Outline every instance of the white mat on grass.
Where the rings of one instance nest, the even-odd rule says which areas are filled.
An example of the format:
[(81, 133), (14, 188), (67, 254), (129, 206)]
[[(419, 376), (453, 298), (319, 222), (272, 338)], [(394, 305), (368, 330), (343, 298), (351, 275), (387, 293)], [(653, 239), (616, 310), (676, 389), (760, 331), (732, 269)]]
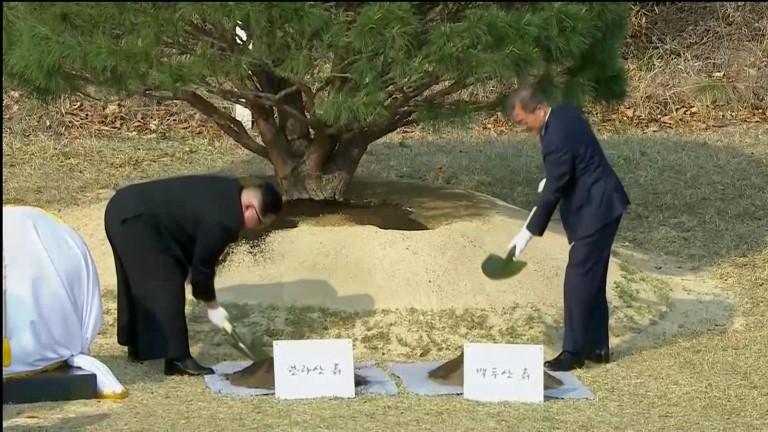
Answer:
[[(400, 378), (407, 391), (415, 394), (426, 396), (463, 394), (463, 387), (440, 384), (431, 380), (427, 373), (445, 362), (436, 362), (406, 363), (389, 363), (390, 370)], [(544, 391), (545, 398), (554, 399), (594, 399), (591, 391), (583, 385), (575, 375), (569, 372), (548, 372), (564, 382), (562, 387)]]
[(251, 396), (270, 395), (274, 394), (274, 389), (259, 389), (242, 387), (231, 384), (225, 375), (231, 374), (243, 369), (253, 363), (248, 361), (226, 361), (213, 366), (215, 373), (214, 375), (205, 375), (204, 379), (207, 385), (214, 393), (222, 395), (243, 396)]
[[(215, 375), (209, 375), (203, 376), (207, 385), (214, 393), (222, 395), (243, 396), (247, 397), (251, 396), (270, 395), (274, 394), (274, 389), (255, 389), (242, 387), (231, 384), (225, 375), (236, 372), (250, 365), (250, 361), (227, 361), (214, 366)], [(368, 384), (356, 389), (356, 393), (361, 394), (372, 394), (395, 395), (398, 393), (397, 386), (387, 374), (381, 369), (377, 367), (373, 361), (355, 363), (355, 372), (368, 380)]]

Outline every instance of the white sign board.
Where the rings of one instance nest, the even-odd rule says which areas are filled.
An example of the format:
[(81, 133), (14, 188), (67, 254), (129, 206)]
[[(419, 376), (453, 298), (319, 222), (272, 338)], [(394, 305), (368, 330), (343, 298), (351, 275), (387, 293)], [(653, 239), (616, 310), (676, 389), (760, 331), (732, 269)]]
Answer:
[(544, 351), (542, 345), (467, 343), (464, 347), (464, 399), (486, 402), (515, 402), (542, 403), (544, 399), (544, 377), (543, 362)]
[(273, 342), (274, 369), (275, 379), (275, 396), (280, 399), (301, 399), (327, 397), (336, 397), (351, 398), (355, 397), (353, 350), (352, 340), (348, 339), (330, 339), (328, 340), (282, 340)]

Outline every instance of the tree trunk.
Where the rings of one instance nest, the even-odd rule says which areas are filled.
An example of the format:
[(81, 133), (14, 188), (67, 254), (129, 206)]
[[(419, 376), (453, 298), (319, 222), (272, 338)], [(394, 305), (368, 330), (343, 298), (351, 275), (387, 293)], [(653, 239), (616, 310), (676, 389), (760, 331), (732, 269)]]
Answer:
[(279, 157), (270, 159), (273, 165), (275, 177), (285, 200), (311, 199), (316, 200), (332, 200), (339, 201), (343, 200), (345, 191), (351, 182), (355, 172), (364, 153), (367, 148), (368, 142), (342, 143), (336, 146), (333, 152), (319, 156), (315, 151), (320, 147), (313, 141), (308, 143), (307, 150), (301, 157), (287, 162)]
[(311, 199), (316, 200), (332, 200), (339, 201), (343, 199), (345, 191), (352, 179), (354, 172), (348, 171), (338, 171), (334, 173), (326, 174), (307, 173), (306, 171), (295, 170), (286, 176), (281, 176), (276, 173), (278, 185), (283, 194), (285, 200)]
[(397, 101), (396, 106), (388, 109), (394, 115), (389, 122), (369, 127), (365, 126), (346, 130), (331, 127), (308, 115), (300, 86), (291, 86), (274, 75), (262, 73), (258, 81), (265, 92), (236, 92), (226, 89), (219, 89), (211, 92), (231, 102), (248, 106), (254, 117), (254, 125), (261, 138), (261, 143), (257, 142), (237, 119), (192, 90), (183, 90), (175, 97), (186, 101), (200, 112), (210, 118), (228, 135), (244, 148), (270, 161), (273, 167), (277, 185), (286, 200), (310, 199), (315, 200), (342, 200), (362, 157), (370, 144), (403, 126), (414, 122), (411, 116), (416, 110), (402, 107), (403, 103), (424, 92), (430, 86), (422, 86), (418, 91)]

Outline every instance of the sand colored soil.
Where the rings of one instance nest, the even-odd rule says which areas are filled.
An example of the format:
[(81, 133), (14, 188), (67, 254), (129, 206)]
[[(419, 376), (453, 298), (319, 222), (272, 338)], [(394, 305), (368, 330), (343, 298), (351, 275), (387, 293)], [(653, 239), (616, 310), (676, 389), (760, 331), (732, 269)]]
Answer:
[[(249, 388), (270, 389), (274, 389), (275, 384), (274, 367), (274, 358), (268, 357), (252, 364), (241, 370), (229, 375), (228, 378), (233, 385)], [(354, 382), (356, 387), (362, 386), (366, 384), (367, 380), (362, 376), (354, 374)]]
[[(438, 383), (455, 386), (463, 386), (463, 353), (456, 357), (446, 362), (429, 372), (429, 378)], [(545, 370), (544, 373), (544, 389), (547, 390), (558, 388), (563, 385), (562, 381)]]
[[(562, 279), (568, 252), (568, 244), (558, 223), (554, 222), (546, 236), (532, 240), (521, 260), (527, 262), (527, 269), (513, 278), (499, 281), (489, 280), (480, 271), (481, 262), (491, 253), (505, 255), (507, 244), (524, 223), (529, 213), (484, 195), (406, 182), (394, 183), (358, 182), (350, 192), (350, 198), (361, 200), (363, 191), (367, 200), (396, 203), (412, 212), (412, 218), (431, 229), (424, 230), (391, 230), (357, 222), (344, 225), (329, 222), (340, 217), (332, 215), (299, 220), (295, 228), (277, 230), (262, 238), (257, 248), (243, 243), (232, 246), (225, 263), (217, 271), (216, 287), (221, 301), (324, 306), (349, 310), (362, 310), (378, 308), (450, 308), (481, 307), (533, 303), (541, 307), (559, 309), (562, 295)], [(108, 283), (115, 280), (113, 257), (104, 232), (103, 218), (106, 201), (90, 206), (61, 212), (61, 217), (85, 238), (98, 266), (100, 278)], [(609, 284), (618, 277), (614, 265), (609, 274)]]
[[(504, 255), (509, 241), (525, 222), (529, 212), (482, 194), (409, 182), (380, 182), (357, 180), (351, 189), (348, 198), (359, 203), (377, 203), (380, 212), (376, 215), (364, 206), (332, 208), (308, 205), (288, 207), (284, 220), (254, 242), (241, 242), (228, 249), (225, 263), (218, 268), (216, 282), (218, 299), (224, 303), (275, 305), (307, 305), (349, 310), (393, 309), (404, 310), (488, 309), (532, 307), (549, 321), (540, 333), (557, 335), (562, 317), (563, 276), (568, 257), (569, 246), (558, 220), (553, 220), (545, 236), (532, 239), (521, 260), (527, 264), (523, 271), (510, 279), (490, 280), (481, 273), (480, 265), (490, 253)], [(640, 284), (632, 287), (631, 300), (643, 309), (634, 314), (634, 325), (611, 335), (642, 344), (657, 336), (635, 337), (655, 322), (660, 334), (675, 333), (677, 329), (724, 324), (729, 312), (728, 305), (720, 300), (720, 291), (701, 285), (699, 279), (683, 282), (686, 290), (660, 294), (656, 286)], [(60, 216), (84, 237), (96, 262), (104, 291), (115, 289), (115, 274), (113, 257), (104, 232), (103, 218), (106, 201), (89, 206), (61, 211)], [(613, 317), (630, 309), (612, 286), (623, 277), (618, 260), (613, 258), (608, 277), (608, 301), (617, 312)], [(392, 340), (408, 338), (408, 334), (399, 334), (395, 324), (391, 327)], [(555, 355), (559, 346), (545, 346), (545, 355)], [(667, 307), (671, 303), (686, 313), (676, 313)], [(519, 323), (493, 323), (500, 328)]]
[[(481, 263), (491, 253), (504, 255), (509, 241), (523, 225), (529, 213), (487, 196), (464, 191), (432, 187), (414, 183), (397, 183), (386, 185), (360, 182), (350, 193), (350, 199), (363, 199), (362, 190), (368, 191), (364, 199), (398, 204), (412, 212), (412, 217), (430, 229), (423, 230), (404, 230), (382, 229), (374, 224), (361, 224), (359, 219), (343, 225), (338, 224), (338, 214), (298, 219), (295, 228), (276, 230), (260, 240), (257, 247), (243, 244), (233, 247), (219, 273), (219, 295), (222, 300), (291, 305), (316, 305), (349, 310), (390, 309), (413, 307), (423, 309), (482, 307), (532, 303), (547, 309), (559, 309), (562, 295), (562, 278), (568, 252), (568, 243), (556, 222), (544, 237), (533, 240), (521, 259), (528, 264), (525, 270), (513, 278), (502, 280), (490, 280), (480, 272)], [(609, 284), (617, 278), (615, 265), (609, 275)]]

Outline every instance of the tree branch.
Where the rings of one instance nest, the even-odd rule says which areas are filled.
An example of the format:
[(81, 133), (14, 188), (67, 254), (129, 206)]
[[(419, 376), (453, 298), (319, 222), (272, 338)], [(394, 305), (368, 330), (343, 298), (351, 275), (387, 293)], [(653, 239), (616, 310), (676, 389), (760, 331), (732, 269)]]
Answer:
[(316, 92), (313, 92), (311, 88), (306, 84), (300, 81), (296, 81), (295, 85), (300, 91), (304, 100), (307, 113), (311, 115), (314, 111), (315, 102), (315, 98)]
[(280, 101), (289, 95), (295, 92), (300, 91), (300, 89), (298, 85), (293, 85), (295, 86), (292, 86), (282, 90), (275, 95), (275, 100)]
[(239, 48), (247, 48), (247, 46), (243, 46), (239, 44), (237, 38), (236, 27), (229, 29), (225, 27), (214, 27), (216, 32), (221, 40), (225, 43), (230, 52), (235, 52)]
[(435, 85), (439, 83), (437, 79), (430, 77), (431, 78), (426, 78), (413, 86), (412, 90), (406, 89), (403, 90), (403, 94), (400, 98), (395, 98), (384, 107), (392, 116), (396, 115), (398, 111), (407, 105), (415, 98), (421, 95)]
[(226, 40), (221, 40), (216, 34), (205, 28), (204, 24), (197, 23), (192, 21), (189, 25), (189, 32), (193, 35), (199, 36), (211, 42), (220, 47), (225, 49), (229, 52), (232, 52), (231, 48)]
[(257, 91), (241, 90), (238, 95), (240, 98), (245, 99), (251, 97), (266, 105), (273, 107), (282, 112), (290, 116), (305, 126), (311, 126), (311, 122), (306, 116), (295, 109), (281, 102), (281, 98), (285, 97), (288, 93), (280, 95), (281, 92), (276, 95)]
[(285, 104), (280, 101), (281, 98), (286, 96), (289, 93), (275, 95), (258, 91), (248, 90), (239, 90), (239, 91), (223, 89), (209, 89), (212, 93), (230, 102), (240, 105), (248, 104), (249, 101), (254, 101), (276, 109), (289, 115), (294, 119), (298, 121), (305, 126), (311, 126), (310, 120), (303, 114)]
[(146, 90), (143, 92), (143, 96), (160, 102), (166, 102), (180, 100), (178, 97), (175, 97), (169, 93), (165, 94), (159, 94), (155, 93), (151, 90)]
[(200, 112), (213, 120), (218, 125), (220, 129), (246, 149), (270, 161), (268, 149), (264, 146), (253, 139), (244, 127), (240, 121), (223, 111), (194, 91), (184, 90), (179, 95), (178, 99), (184, 100)]
[(389, 122), (380, 127), (372, 128), (365, 128), (348, 133), (343, 135), (334, 154), (335, 157), (329, 169), (343, 169), (357, 166), (370, 145), (370, 144), (402, 127), (415, 123), (410, 114), (404, 114), (394, 118)]
[(427, 101), (434, 103), (439, 101), (468, 87), (468, 85), (459, 81), (455, 81), (444, 88), (424, 97), (420, 102), (423, 103)]

